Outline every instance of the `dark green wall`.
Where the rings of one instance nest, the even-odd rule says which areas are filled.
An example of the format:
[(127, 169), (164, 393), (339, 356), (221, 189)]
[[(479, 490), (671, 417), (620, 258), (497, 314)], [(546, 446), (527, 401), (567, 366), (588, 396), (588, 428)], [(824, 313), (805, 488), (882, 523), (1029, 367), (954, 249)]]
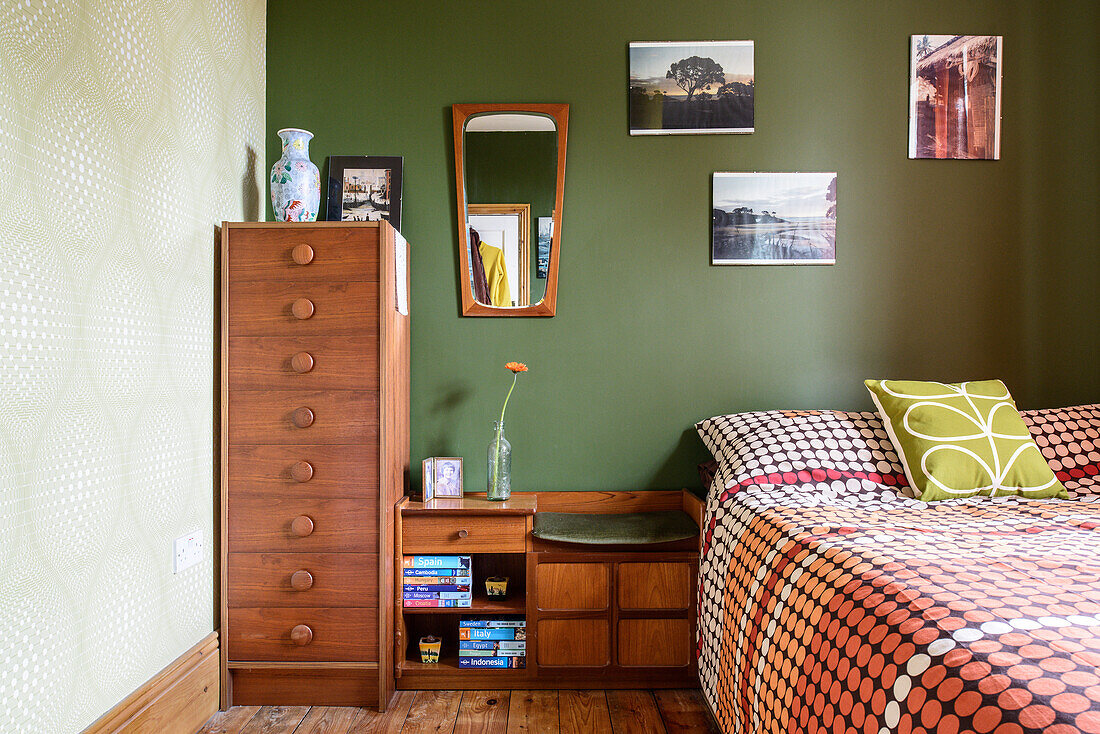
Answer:
[(466, 133), (464, 145), (467, 197), (469, 203), (530, 204), (530, 231), (528, 235), (530, 254), (530, 283), (532, 304), (540, 301), (545, 292), (546, 280), (536, 278), (537, 265), (538, 218), (552, 216), (556, 196), (557, 132), (484, 132)]
[[(984, 0), (739, 2), (700, 0), (672, 11), (668, 3), (504, 2), (404, 4), (270, 1), (268, 13), (268, 166), (278, 156), (277, 128), (299, 125), (316, 133), (311, 156), (319, 164), (333, 154), (404, 155), (404, 231), (412, 247), (412, 456), (464, 455), (468, 490), (483, 487), (490, 425), (508, 387), (507, 359), (529, 363), (509, 409), (515, 489), (631, 489), (698, 485), (694, 467), (706, 454), (691, 428), (696, 419), (723, 412), (773, 408), (870, 408), (861, 380), (871, 376), (956, 380), (997, 376), (1006, 380), (1024, 407), (1100, 400), (1097, 342), (1097, 179), (1095, 3)], [(450, 104), (457, 102), (568, 102), (571, 106), (558, 309), (553, 320), (461, 318)], [(756, 45), (756, 133), (742, 136), (628, 137), (626, 46), (630, 40), (753, 39)], [(838, 171), (838, 265), (831, 267), (713, 267), (709, 265), (710, 176), (713, 171)], [(906, 156), (909, 35), (948, 32), (1005, 35), (1002, 161), (909, 161)]]

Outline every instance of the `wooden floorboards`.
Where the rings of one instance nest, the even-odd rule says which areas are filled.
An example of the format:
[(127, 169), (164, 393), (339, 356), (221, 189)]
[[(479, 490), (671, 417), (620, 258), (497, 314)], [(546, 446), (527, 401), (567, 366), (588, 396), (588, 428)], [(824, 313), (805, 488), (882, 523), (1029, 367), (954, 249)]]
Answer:
[(671, 734), (718, 733), (698, 690), (568, 690), (554, 691), (502, 690), (498, 691), (399, 691), (385, 714), (368, 709), (325, 707), (238, 707), (216, 714), (199, 734)]

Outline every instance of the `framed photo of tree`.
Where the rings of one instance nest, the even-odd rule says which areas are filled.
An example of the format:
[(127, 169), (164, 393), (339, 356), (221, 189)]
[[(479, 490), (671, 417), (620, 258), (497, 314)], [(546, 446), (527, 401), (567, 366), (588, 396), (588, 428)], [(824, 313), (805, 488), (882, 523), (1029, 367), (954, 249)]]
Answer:
[(700, 41), (695, 42), (630, 42), (629, 48), (628, 116), (631, 135), (702, 134), (715, 133), (754, 133), (754, 41)]

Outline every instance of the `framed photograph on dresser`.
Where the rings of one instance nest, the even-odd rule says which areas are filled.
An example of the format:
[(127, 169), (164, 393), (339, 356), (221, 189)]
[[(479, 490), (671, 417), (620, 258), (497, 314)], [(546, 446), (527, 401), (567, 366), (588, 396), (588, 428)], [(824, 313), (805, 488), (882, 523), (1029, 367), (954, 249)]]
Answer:
[(422, 475), (423, 479), (422, 486), (422, 491), (420, 497), (420, 501), (425, 502), (431, 501), (434, 497), (434, 458), (423, 459), (422, 466)]
[(433, 462), (433, 488), (435, 497), (448, 497), (461, 498), (463, 494), (463, 459), (458, 457), (434, 457)]
[(403, 158), (399, 156), (331, 156), (329, 160), (329, 172), (327, 196), (327, 220), (332, 221), (387, 221), (400, 232), (402, 188), (402, 170)]

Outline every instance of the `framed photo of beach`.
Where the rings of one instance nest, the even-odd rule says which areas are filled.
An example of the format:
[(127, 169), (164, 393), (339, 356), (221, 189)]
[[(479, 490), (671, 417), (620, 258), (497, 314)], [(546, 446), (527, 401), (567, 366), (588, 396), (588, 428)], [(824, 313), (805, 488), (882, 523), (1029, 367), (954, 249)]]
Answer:
[(396, 229), (400, 231), (402, 190), (402, 172), (403, 158), (399, 156), (331, 156), (329, 160), (329, 173), (327, 195), (327, 220), (332, 221), (375, 221), (386, 220)]
[(711, 264), (718, 265), (835, 265), (837, 173), (749, 173), (719, 172), (713, 174)]

